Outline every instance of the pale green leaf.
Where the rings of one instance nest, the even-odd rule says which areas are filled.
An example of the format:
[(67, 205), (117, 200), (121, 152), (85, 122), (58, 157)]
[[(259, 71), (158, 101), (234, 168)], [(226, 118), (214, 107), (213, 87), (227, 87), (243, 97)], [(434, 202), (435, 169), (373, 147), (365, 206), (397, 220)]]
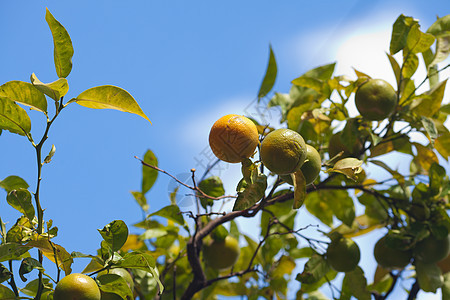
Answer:
[(0, 129), (8, 130), (12, 133), (15, 133), (21, 135), (26, 135), (30, 133), (31, 127), (31, 122), (29, 117), (25, 110), (7, 98), (1, 97), (0, 95)]
[(326, 171), (327, 173), (331, 172), (340, 173), (355, 181), (358, 179), (358, 174), (359, 174), (364, 170), (361, 168), (363, 161), (359, 160), (355, 158), (350, 157), (348, 158), (344, 158), (338, 161), (334, 164), (333, 168), (331, 168)]
[(32, 199), (31, 193), (28, 190), (24, 189), (20, 189), (16, 190), (13, 190), (8, 193), (7, 197), (7, 201), (11, 206), (19, 211), (25, 215), (30, 221), (30, 222), (34, 219), (35, 215), (35, 211), (31, 201)]
[(0, 86), (0, 97), (5, 97), (12, 101), (31, 107), (31, 108), (39, 111), (46, 112), (47, 110), (47, 102), (45, 97), (43, 93), (38, 90), (30, 83), (25, 82), (21, 81), (10, 81)]
[(0, 299), (7, 300), (15, 300), (17, 299), (13, 291), (8, 288), (5, 286), (1, 284), (0, 285)]
[(166, 218), (175, 222), (181, 225), (184, 225), (184, 219), (180, 211), (179, 207), (176, 205), (169, 205), (165, 207), (164, 207), (158, 211), (151, 214), (146, 218), (148, 218), (152, 216), (158, 216)]
[(386, 53), (387, 55), (396, 79), (397, 85), (400, 81), (400, 77), (401, 71), (400, 67), (398, 63), (393, 56), (388, 53)]
[(53, 16), (47, 8), (45, 18), (51, 31), (53, 37), (54, 49), (54, 61), (57, 75), (61, 78), (66, 78), (70, 73), (72, 69), (72, 59), (74, 52), (71, 39), (68, 33), (64, 27)]
[(133, 299), (133, 294), (130, 288), (124, 278), (119, 275), (115, 274), (104, 274), (97, 277), (98, 282), (100, 283), (99, 287), (102, 292), (107, 293), (111, 293), (115, 294), (119, 296), (123, 299)]
[(428, 33), (423, 33), (420, 29), (419, 30), (420, 26), (419, 24), (414, 24), (411, 28), (408, 34), (407, 38), (407, 42), (408, 52), (415, 53), (420, 53), (425, 51), (429, 49), (433, 43), (434, 43), (435, 39), (433, 35)]
[(402, 76), (405, 78), (410, 78), (413, 76), (417, 69), (419, 64), (419, 61), (417, 55), (413, 53), (408, 53), (404, 58), (403, 66), (402, 71)]
[(445, 16), (437, 19), (430, 27), (426, 32), (433, 34), (436, 38), (436, 52), (433, 59), (431, 63), (429, 63), (429, 68), (443, 61), (447, 58), (450, 53), (450, 14)]
[(435, 124), (433, 120), (433, 119), (422, 116), (421, 119), (422, 124), (428, 135), (431, 140), (434, 141), (438, 136), (438, 132)]
[(48, 96), (54, 100), (58, 102), (61, 97), (65, 96), (69, 89), (69, 87), (68, 82), (66, 78), (60, 78), (57, 80), (53, 82), (49, 83), (46, 84), (41, 82), (34, 73), (31, 76), (31, 81), (34, 86), (40, 91)]
[(134, 98), (125, 90), (121, 88), (114, 86), (109, 85), (100, 86), (91, 88), (83, 92), (75, 98), (69, 101), (69, 103), (74, 102), (82, 106), (95, 109), (112, 109), (132, 113), (138, 115), (142, 117), (150, 122), (148, 118), (144, 113)]
[(411, 110), (420, 116), (431, 117), (441, 109), (441, 104), (443, 99), (447, 81), (448, 79), (441, 82), (430, 90), (422, 95), (419, 95), (415, 103), (417, 103)]
[(44, 162), (45, 163), (50, 163), (56, 151), (56, 148), (54, 144), (53, 144), (50, 151), (49, 150), (49, 154), (45, 157)]
[(276, 78), (277, 74), (277, 65), (276, 61), (271, 45), (269, 47), (270, 53), (269, 60), (264, 78), (259, 90), (258, 95), (258, 100), (266, 96), (272, 89), (275, 83)]

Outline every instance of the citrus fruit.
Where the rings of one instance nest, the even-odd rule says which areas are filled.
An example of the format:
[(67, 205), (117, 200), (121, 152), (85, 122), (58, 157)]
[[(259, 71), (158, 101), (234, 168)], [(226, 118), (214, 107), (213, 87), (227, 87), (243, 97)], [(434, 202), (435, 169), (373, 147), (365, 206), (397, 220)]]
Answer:
[(320, 172), (322, 163), (320, 155), (318, 151), (312, 146), (308, 144), (306, 144), (306, 158), (304, 163), (301, 167), (300, 169), (304, 176), (305, 177), (306, 185), (308, 185), (314, 182), (314, 181), (318, 176)]
[(370, 79), (360, 86), (359, 86), (355, 94), (355, 103), (358, 110), (361, 115), (364, 118), (371, 121), (380, 121), (390, 116), (393, 112), (397, 104), (397, 94), (393, 87), (387, 82), (381, 79)]
[(209, 138), (209, 143), (212, 150), (216, 157), (223, 161), (231, 163), (237, 163), (253, 155), (259, 142), (259, 137), (256, 125), (249, 119), (243, 116), (234, 114), (229, 114), (218, 119), (213, 125), (210, 131)]
[(447, 257), (450, 253), (450, 235), (443, 239), (439, 239), (432, 235), (431, 235), (426, 238), (418, 243), (417, 244), (414, 249), (414, 254), (415, 258), (427, 264), (435, 263), (442, 260)]
[(360, 260), (360, 250), (357, 244), (352, 240), (348, 238), (341, 238), (332, 241), (329, 245), (326, 252), (326, 257), (328, 262), (333, 269), (339, 272), (348, 272), (353, 270), (358, 264)]
[(238, 240), (228, 235), (223, 241), (214, 240), (209, 246), (205, 246), (204, 251), (204, 258), (207, 265), (214, 269), (221, 270), (227, 269), (234, 265), (239, 257), (240, 251)]
[(90, 277), (86, 275), (77, 273), (73, 273), (66, 276), (59, 281), (55, 288), (53, 298), (55, 300), (100, 300), (101, 298), (100, 290), (95, 281)]
[(301, 168), (306, 158), (306, 145), (302, 136), (293, 130), (287, 129), (277, 129), (267, 134), (267, 135), (262, 142), (260, 151), (262, 163), (272, 172), (281, 175), (293, 173)]
[(333, 135), (332, 135), (329, 141), (328, 150), (330, 158), (330, 159), (337, 155), (338, 154), (343, 151), (343, 154), (339, 157), (340, 159), (353, 156), (359, 156), (360, 152), (363, 148), (363, 143), (359, 140), (353, 145), (345, 145), (341, 138), (342, 132), (339, 132)]
[(401, 250), (390, 247), (386, 242), (386, 235), (375, 243), (374, 252), (374, 256), (379, 265), (387, 269), (402, 269), (408, 265), (412, 257), (412, 252), (409, 250)]

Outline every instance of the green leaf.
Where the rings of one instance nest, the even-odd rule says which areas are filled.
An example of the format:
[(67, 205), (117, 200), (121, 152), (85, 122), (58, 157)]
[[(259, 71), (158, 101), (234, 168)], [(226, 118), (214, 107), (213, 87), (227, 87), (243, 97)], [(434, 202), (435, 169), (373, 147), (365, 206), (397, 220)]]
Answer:
[(294, 201), (293, 208), (295, 209), (299, 209), (303, 204), (305, 200), (306, 196), (306, 181), (304, 176), (302, 172), (298, 171), (293, 174), (294, 180), (293, 179), (294, 187)]
[(6, 177), (4, 180), (0, 181), (0, 187), (4, 189), (5, 189), (6, 192), (9, 192), (13, 190), (23, 189), (27, 189), (29, 186), (25, 180), (18, 176), (13, 175)]
[(291, 257), (284, 255), (280, 257), (280, 258), (277, 262), (272, 272), (272, 278), (282, 278), (286, 275), (290, 275), (294, 269), (296, 265), (294, 260)]
[[(25, 287), (19, 291), (31, 297), (35, 297), (37, 293), (39, 285), (39, 279), (35, 279), (27, 284)], [(43, 292), (44, 293), (52, 290), (53, 283), (47, 278), (43, 278), (43, 282), (42, 282), (44, 287)], [(41, 297), (42, 300), (47, 298)]]
[[(224, 195), (225, 193), (225, 189), (224, 189), (222, 180), (217, 176), (212, 176), (208, 178), (203, 180), (198, 184), (198, 188), (203, 192), (208, 195), (216, 198)], [(204, 207), (213, 205), (213, 199), (208, 198), (206, 197), (202, 197), (200, 193), (199, 196), (202, 206)]]
[(305, 201), (305, 206), (308, 211), (314, 216), (318, 218), (321, 222), (328, 226), (332, 226), (333, 220), (333, 213), (327, 200), (329, 198), (322, 199), (320, 191), (308, 193)]
[(422, 116), (421, 119), (422, 124), (425, 129), (427, 133), (429, 138), (433, 141), (438, 137), (438, 132), (435, 124), (433, 120), (433, 119)]
[(8, 193), (7, 197), (7, 201), (11, 206), (19, 211), (25, 215), (30, 221), (31, 222), (35, 216), (35, 211), (31, 201), (31, 194), (28, 190), (24, 189), (21, 189), (17, 190), (13, 190)]
[(142, 209), (146, 212), (148, 211), (149, 207), (146, 197), (141, 192), (135, 191), (131, 191), (131, 193), (136, 201)]
[(66, 78), (60, 78), (57, 80), (53, 82), (46, 84), (41, 82), (34, 73), (32, 73), (31, 78), (31, 83), (40, 91), (51, 98), (56, 101), (59, 101), (61, 97), (65, 96), (68, 92), (69, 88), (68, 82)]
[(51, 150), (50, 150), (48, 155), (46, 156), (44, 160), (44, 164), (46, 163), (50, 163), (52, 158), (54, 155), (56, 151), (56, 149), (55, 145), (52, 144)]
[(27, 257), (22, 260), (19, 270), (19, 274), (23, 282), (26, 282), (27, 280), (24, 276), (24, 275), (29, 273), (35, 269), (42, 271), (44, 271), (44, 270), (41, 263), (37, 260), (31, 257)]
[(266, 96), (272, 89), (275, 83), (275, 82), (277, 75), (277, 65), (275, 57), (272, 48), (271, 44), (269, 47), (270, 53), (269, 60), (264, 78), (262, 83), (261, 84), (258, 94), (258, 101), (262, 98)]
[(434, 144), (435, 148), (439, 153), (441, 155), (447, 160), (450, 156), (450, 133), (445, 133), (441, 135), (436, 139)]
[(20, 134), (24, 136), (29, 134), (31, 130), (31, 122), (29, 117), (25, 110), (15, 103), (7, 98), (0, 96), (0, 129), (8, 130), (12, 133)]
[(145, 240), (153, 238), (156, 238), (164, 236), (168, 234), (168, 231), (164, 229), (160, 228), (151, 228), (149, 229), (148, 229), (143, 233), (139, 236), (140, 240)]
[(432, 61), (427, 66), (432, 67), (446, 59), (450, 53), (450, 15), (437, 19), (430, 27), (426, 32), (433, 34), (436, 38), (436, 52), (434, 56)]
[(0, 299), (5, 300), (15, 300), (17, 299), (13, 291), (8, 288), (5, 286), (1, 284), (0, 285)]
[(73, 260), (72, 256), (61, 246), (50, 241), (46, 239), (42, 239), (35, 241), (30, 241), (24, 246), (37, 248), (42, 251), (43, 255), (46, 257), (64, 271), (67, 276), (73, 271), (71, 267)]
[(30, 248), (16, 243), (5, 243), (0, 245), (0, 262), (11, 260), (16, 260), (21, 259), (23, 254), (27, 253)]
[(242, 179), (237, 188), (238, 196), (234, 204), (233, 211), (244, 210), (250, 208), (264, 196), (267, 185), (267, 178), (265, 174), (257, 174), (257, 172), (253, 172), (258, 175), (252, 175), (253, 179), (253, 183), (249, 184)]
[(330, 267), (322, 255), (314, 254), (308, 261), (305, 265), (303, 272), (297, 275), (296, 279), (302, 283), (309, 284), (316, 283), (326, 275), (330, 269)]
[(181, 225), (184, 225), (184, 219), (178, 206), (176, 205), (169, 205), (165, 207), (154, 213), (150, 214), (147, 218), (151, 217), (152, 216), (158, 216), (166, 218), (175, 222)]
[(412, 26), (408, 34), (407, 39), (407, 43), (408, 51), (412, 53), (420, 53), (425, 51), (429, 49), (433, 44), (435, 40), (435, 39), (433, 35), (428, 33), (424, 33), (420, 31), (420, 25), (417, 23)]
[(401, 71), (400, 67), (398, 63), (393, 56), (388, 53), (385, 54), (387, 55), (392, 68), (396, 79), (397, 84), (397, 86), (400, 81), (400, 77)]
[(352, 271), (346, 273), (343, 282), (342, 292), (341, 299), (350, 299), (351, 296), (353, 296), (357, 299), (362, 300), (371, 300), (371, 295), (367, 288), (367, 281), (365, 277), (362, 269), (358, 266)]
[(68, 103), (76, 102), (78, 104), (85, 107), (96, 109), (112, 109), (130, 113), (138, 115), (149, 121), (151, 123), (147, 116), (144, 113), (134, 98), (125, 90), (121, 88), (114, 86), (109, 85), (100, 86), (91, 88), (83, 92), (75, 98), (69, 101)]
[[(152, 168), (142, 165), (142, 194), (144, 195), (151, 189), (155, 182), (158, 176), (158, 171)], [(150, 150), (146, 150), (148, 151), (145, 153), (143, 161), (148, 164), (152, 166), (158, 167), (158, 162), (157, 158), (154, 153)]]
[(391, 37), (390, 46), (390, 54), (393, 55), (406, 47), (408, 35), (410, 30), (413, 25), (419, 22), (411, 17), (404, 16), (402, 13), (394, 23)]
[(414, 101), (412, 105), (411, 111), (415, 113), (420, 116), (431, 117), (435, 114), (440, 110), (442, 101), (443, 99), (447, 81), (449, 79), (445, 79), (447, 80), (441, 82), (435, 86), (429, 91), (423, 94), (418, 96)]
[(107, 242), (113, 251), (117, 251), (121, 249), (121, 248), (125, 243), (127, 239), (128, 235), (128, 228), (125, 223), (121, 220), (116, 220), (106, 225), (102, 230), (98, 230), (102, 236), (105, 242)]
[(100, 283), (99, 287), (102, 292), (109, 293), (113, 293), (119, 295), (123, 299), (133, 299), (133, 294), (130, 288), (124, 278), (119, 275), (115, 274), (105, 274), (97, 277), (97, 279)]
[(417, 55), (412, 53), (408, 53), (404, 58), (403, 66), (402, 70), (402, 74), (404, 78), (410, 78), (413, 76), (417, 69), (419, 64), (419, 60)]
[(0, 97), (5, 97), (12, 101), (31, 107), (31, 108), (39, 111), (46, 112), (47, 110), (47, 102), (44, 94), (38, 90), (30, 83), (25, 82), (21, 81), (10, 81), (0, 86)]
[(333, 167), (325, 171), (327, 173), (332, 172), (344, 174), (344, 175), (353, 180), (356, 181), (358, 180), (358, 174), (359, 174), (364, 170), (361, 168), (363, 161), (359, 160), (358, 159), (349, 157), (350, 158), (344, 158), (336, 162)]
[(426, 292), (431, 292), (436, 293), (437, 289), (443, 285), (444, 281), (440, 268), (435, 264), (425, 264), (417, 260), (416, 263), (416, 269), (417, 279), (419, 283), (421, 289)]
[(82, 273), (87, 274), (85, 273), (90, 273), (98, 271), (104, 268), (104, 265), (99, 262), (100, 258), (94, 259), (96, 258), (92, 258), (88, 265), (83, 269)]
[(61, 78), (66, 78), (70, 73), (72, 69), (72, 59), (74, 52), (71, 39), (68, 33), (64, 27), (55, 19), (47, 8), (45, 18), (51, 31), (53, 37), (54, 49), (54, 61), (57, 75)]

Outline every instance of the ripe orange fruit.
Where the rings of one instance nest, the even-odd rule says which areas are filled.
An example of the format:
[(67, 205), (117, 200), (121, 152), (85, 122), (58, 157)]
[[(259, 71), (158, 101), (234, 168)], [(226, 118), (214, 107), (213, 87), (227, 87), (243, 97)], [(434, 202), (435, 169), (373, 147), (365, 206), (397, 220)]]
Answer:
[(73, 273), (66, 276), (59, 281), (55, 288), (53, 298), (55, 300), (100, 300), (101, 298), (100, 290), (95, 281), (90, 277), (86, 275), (77, 273)]
[(340, 238), (331, 242), (328, 247), (326, 253), (326, 258), (331, 267), (335, 270), (339, 272), (348, 272), (353, 270), (358, 264), (360, 260), (360, 250), (357, 244), (352, 240), (348, 238)]
[(355, 157), (359, 156), (360, 151), (363, 149), (363, 145), (361, 141), (359, 140), (353, 145), (345, 145), (341, 138), (342, 132), (338, 132), (331, 136), (329, 140), (328, 150), (330, 158), (331, 159), (332, 158), (342, 151), (343, 151), (343, 154), (338, 158), (340, 159), (348, 157)]
[(401, 250), (390, 247), (386, 242), (386, 236), (384, 236), (375, 244), (374, 251), (374, 256), (379, 265), (386, 269), (402, 269), (409, 264), (412, 257), (412, 252), (409, 250)]
[(414, 250), (414, 254), (415, 258), (427, 264), (435, 263), (442, 260), (447, 257), (450, 253), (450, 235), (442, 239), (438, 239), (432, 235), (421, 241), (415, 246)]
[(373, 121), (380, 121), (390, 116), (393, 112), (397, 104), (397, 94), (393, 87), (387, 82), (381, 79), (369, 79), (358, 88), (355, 94), (355, 103), (359, 112), (365, 119)]
[(213, 125), (210, 131), (209, 138), (209, 143), (212, 150), (216, 157), (223, 161), (231, 163), (237, 163), (253, 155), (259, 142), (259, 137), (256, 125), (249, 119), (243, 116), (234, 114), (229, 114), (218, 119)]
[(301, 167), (300, 169), (304, 176), (305, 177), (306, 185), (308, 185), (314, 182), (314, 181), (318, 176), (320, 172), (322, 163), (321, 158), (319, 153), (315, 148), (308, 144), (306, 144), (306, 158), (304, 163)]
[(224, 270), (229, 268), (233, 266), (236, 262), (239, 256), (240, 252), (240, 248), (237, 240), (231, 236), (227, 236), (224, 241), (219, 241), (215, 240), (208, 246), (205, 245), (204, 250), (204, 258), (207, 265), (214, 269), (220, 270)]
[(261, 144), (260, 155), (261, 153), (261, 159), (264, 165), (271, 171), (279, 175), (283, 175), (293, 173), (298, 170), (303, 165), (306, 158), (306, 145), (302, 136), (298, 133), (289, 129), (278, 129), (269, 133), (264, 139)]

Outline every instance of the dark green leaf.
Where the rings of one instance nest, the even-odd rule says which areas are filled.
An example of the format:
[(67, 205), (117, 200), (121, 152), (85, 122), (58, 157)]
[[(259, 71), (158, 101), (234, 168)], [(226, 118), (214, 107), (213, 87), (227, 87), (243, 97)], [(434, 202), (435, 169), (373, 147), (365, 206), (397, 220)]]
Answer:
[[(142, 165), (142, 194), (144, 195), (151, 189), (155, 182), (158, 176), (158, 171), (152, 168)], [(157, 158), (154, 153), (150, 150), (146, 150), (148, 151), (145, 153), (143, 161), (148, 164), (153, 166), (158, 167), (158, 162)]]
[(69, 87), (68, 82), (66, 78), (60, 78), (57, 80), (53, 82), (46, 84), (41, 82), (34, 73), (31, 76), (31, 82), (37, 89), (51, 98), (56, 101), (59, 101), (61, 97), (65, 96), (69, 89)]
[(41, 263), (37, 260), (31, 257), (26, 257), (28, 258), (23, 259), (20, 266), (19, 270), (19, 274), (23, 282), (25, 282), (28, 280), (23, 276), (26, 274), (30, 273), (33, 269), (37, 269), (41, 271), (45, 271), (44, 270)]
[(261, 84), (258, 94), (258, 101), (262, 98), (266, 96), (272, 89), (274, 85), (276, 79), (277, 73), (277, 65), (275, 57), (272, 48), (271, 44), (269, 47), (270, 52), (269, 59), (269, 60), (264, 78), (262, 83)]
[(350, 299), (350, 296), (354, 296), (356, 299), (363, 300), (371, 300), (371, 295), (367, 288), (367, 281), (362, 270), (358, 265), (352, 272), (347, 272), (344, 278), (343, 283), (341, 299)]
[(305, 265), (303, 272), (297, 275), (296, 279), (302, 283), (309, 284), (316, 283), (326, 275), (330, 269), (330, 267), (322, 255), (314, 254), (308, 261)]
[(148, 118), (144, 113), (134, 98), (125, 90), (121, 88), (114, 86), (109, 85), (100, 86), (91, 88), (83, 92), (75, 98), (69, 101), (68, 103), (76, 102), (78, 104), (85, 107), (96, 109), (112, 109), (130, 113), (138, 115), (142, 117), (150, 122)]
[(265, 174), (257, 174), (256, 177), (253, 177), (253, 184), (246, 184), (248, 183), (238, 185), (237, 192), (238, 192), (238, 196), (233, 207), (233, 211), (244, 210), (249, 208), (257, 202), (264, 196), (267, 185), (267, 178)]
[(15, 300), (17, 299), (13, 291), (8, 288), (5, 286), (1, 284), (0, 285), (0, 299), (7, 300)]
[(38, 90), (30, 83), (25, 82), (21, 81), (10, 81), (0, 86), (0, 97), (5, 97), (12, 101), (31, 107), (31, 108), (39, 111), (46, 112), (47, 110), (47, 102), (44, 94)]
[(437, 289), (443, 285), (444, 281), (440, 268), (435, 264), (425, 264), (420, 261), (416, 261), (416, 269), (417, 277), (420, 287), (423, 291), (428, 292), (436, 293)]
[[(206, 194), (212, 197), (216, 198), (224, 195), (225, 194), (225, 190), (223, 186), (223, 184), (221, 180), (218, 176), (213, 176), (201, 181), (198, 185), (199, 189)], [(201, 203), (204, 208), (206, 208), (206, 206), (212, 206), (213, 204), (213, 199), (206, 197), (199, 196)]]
[(133, 299), (133, 294), (130, 288), (124, 278), (119, 275), (115, 274), (105, 274), (97, 277), (97, 279), (100, 283), (99, 287), (102, 292), (109, 293), (113, 293), (118, 295), (124, 299)]
[(29, 117), (25, 110), (15, 103), (7, 98), (0, 96), (0, 129), (8, 130), (12, 133), (23, 135), (29, 134), (31, 129), (31, 122)]
[(433, 163), (429, 171), (429, 192), (434, 196), (439, 194), (442, 188), (444, 180), (444, 176), (446, 175), (446, 171), (443, 167), (436, 163)]
[(121, 220), (116, 220), (106, 225), (102, 230), (98, 230), (102, 236), (105, 242), (107, 242), (113, 251), (118, 251), (125, 243), (127, 239), (128, 235), (128, 228), (125, 223)]
[(16, 176), (12, 175), (5, 178), (4, 180), (0, 181), (0, 187), (6, 190), (6, 192), (9, 192), (13, 190), (23, 189), (27, 189), (29, 186), (25, 180), (18, 176)]
[(19, 211), (25, 215), (31, 222), (35, 216), (35, 212), (34, 208), (32, 204), (31, 194), (28, 190), (24, 189), (20, 189), (18, 190), (13, 190), (8, 193), (7, 197), (7, 201), (11, 206)]
[(4, 264), (0, 264), (0, 283), (1, 283), (10, 279), (13, 274), (7, 268), (2, 265)]
[(170, 205), (163, 208), (156, 212), (149, 215), (148, 217), (154, 216), (158, 216), (166, 218), (175, 222), (181, 225), (184, 225), (184, 219), (178, 206), (176, 205)]
[(23, 254), (27, 253), (27, 251), (31, 248), (29, 247), (23, 246), (19, 244), (15, 243), (5, 243), (0, 245), (0, 262), (11, 260), (17, 260), (21, 259)]
[(66, 78), (70, 73), (72, 69), (72, 59), (74, 52), (71, 39), (68, 33), (64, 27), (55, 19), (48, 9), (46, 9), (46, 14), (45, 18), (52, 33), (54, 46), (54, 61), (57, 75), (61, 78)]

